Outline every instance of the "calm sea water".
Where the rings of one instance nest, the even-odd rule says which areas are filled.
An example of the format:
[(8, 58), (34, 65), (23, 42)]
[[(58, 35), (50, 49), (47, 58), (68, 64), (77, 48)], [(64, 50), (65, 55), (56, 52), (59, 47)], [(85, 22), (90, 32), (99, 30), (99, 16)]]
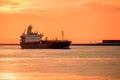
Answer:
[(20, 49), (19, 45), (0, 45), (0, 80), (120, 80), (120, 46), (71, 46), (71, 49)]

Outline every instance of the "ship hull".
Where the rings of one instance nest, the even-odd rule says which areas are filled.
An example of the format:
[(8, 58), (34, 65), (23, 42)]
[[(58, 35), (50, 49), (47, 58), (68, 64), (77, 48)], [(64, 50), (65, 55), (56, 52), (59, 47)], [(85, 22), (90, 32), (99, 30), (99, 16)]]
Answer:
[(20, 45), (22, 49), (71, 49), (69, 47), (71, 43), (71, 41), (42, 41), (38, 42), (34, 42), (30, 43), (21, 42)]

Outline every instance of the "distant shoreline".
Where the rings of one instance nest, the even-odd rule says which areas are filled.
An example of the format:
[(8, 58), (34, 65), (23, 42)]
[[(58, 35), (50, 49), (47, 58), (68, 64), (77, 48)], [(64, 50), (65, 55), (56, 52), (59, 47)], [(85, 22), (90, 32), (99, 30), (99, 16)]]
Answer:
[(92, 44), (72, 44), (70, 45), (79, 46), (120, 46), (120, 44), (108, 44), (98, 43), (94, 44), (96, 43)]
[(20, 45), (18, 44), (0, 44), (1, 45)]
[[(90, 44), (86, 44), (82, 43), (84, 44), (72, 44), (70, 45), (77, 46), (120, 46), (120, 44), (108, 44), (98, 43)], [(1, 45), (21, 45), (19, 44), (0, 44)]]

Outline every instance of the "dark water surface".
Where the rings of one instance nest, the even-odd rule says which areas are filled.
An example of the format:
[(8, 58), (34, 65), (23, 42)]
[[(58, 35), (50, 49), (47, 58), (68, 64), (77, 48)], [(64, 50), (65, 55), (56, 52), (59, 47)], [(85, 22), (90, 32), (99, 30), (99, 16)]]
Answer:
[(19, 45), (0, 45), (0, 80), (68, 80), (66, 79), (71, 80), (120, 80), (120, 46), (71, 46), (71, 49), (20, 49)]

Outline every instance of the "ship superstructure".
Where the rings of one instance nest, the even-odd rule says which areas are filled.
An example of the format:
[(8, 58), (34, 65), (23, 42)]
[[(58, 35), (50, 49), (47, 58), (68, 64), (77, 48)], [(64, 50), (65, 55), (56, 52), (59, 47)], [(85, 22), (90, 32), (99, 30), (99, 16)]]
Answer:
[[(69, 47), (71, 43), (71, 41), (67, 40), (63, 40), (63, 35), (62, 36), (62, 40), (56, 40), (58, 39), (54, 40), (47, 40), (47, 38), (44, 40), (42, 40), (43, 34), (42, 33), (38, 34), (38, 32), (32, 32), (32, 25), (29, 25), (27, 29), (27, 33), (26, 34), (24, 30), (24, 32), (21, 36), (20, 45), (22, 49), (41, 49), (45, 48), (49, 49), (47, 48), (52, 49), (69, 49)], [(62, 33), (63, 34), (63, 30)]]

